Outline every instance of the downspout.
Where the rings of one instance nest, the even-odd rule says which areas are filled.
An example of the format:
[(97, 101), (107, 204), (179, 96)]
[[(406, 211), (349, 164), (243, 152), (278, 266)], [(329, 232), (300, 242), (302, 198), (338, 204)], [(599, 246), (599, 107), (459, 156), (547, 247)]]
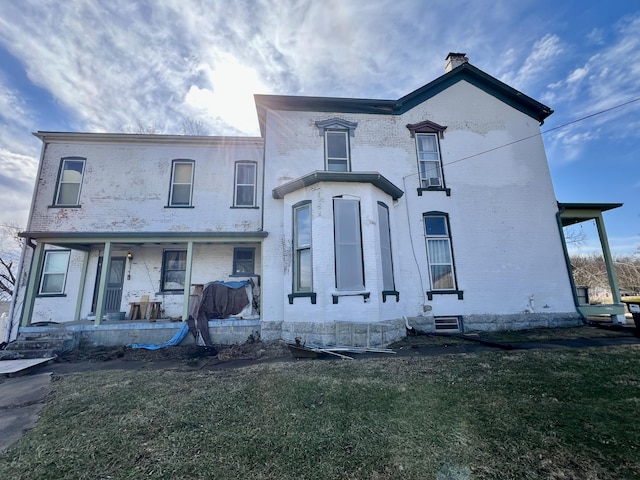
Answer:
[(560, 207), (556, 214), (556, 218), (559, 230), (560, 237), (566, 264), (567, 268), (567, 271), (573, 295), (574, 303), (576, 310), (579, 314), (584, 325), (588, 324), (588, 321), (586, 317), (582, 312), (578, 301), (577, 290), (574, 278), (571, 269), (571, 265), (570, 258), (568, 252), (564, 235), (562, 221), (561, 216), (565, 211), (565, 207)]
[[(30, 237), (26, 237), (22, 250), (18, 267), (15, 284), (9, 311), (8, 333), (7, 340), (12, 342), (12, 331), (16, 315), (16, 302), (20, 286), (20, 281), (22, 274), (26, 251), (27, 246), (31, 247), (35, 253), (35, 245)], [(42, 173), (45, 153), (48, 145), (44, 138), (35, 133), (33, 135), (40, 139), (42, 143), (37, 173), (35, 178), (31, 204), (26, 229), (28, 233), (31, 229), (31, 223), (35, 208), (35, 202), (40, 184), (40, 180)], [(20, 310), (20, 317), (17, 322), (18, 326), (21, 322), (22, 315), (24, 308), (24, 297), (22, 307)], [(30, 269), (29, 274), (32, 273)], [(32, 258), (33, 260), (33, 251)]]

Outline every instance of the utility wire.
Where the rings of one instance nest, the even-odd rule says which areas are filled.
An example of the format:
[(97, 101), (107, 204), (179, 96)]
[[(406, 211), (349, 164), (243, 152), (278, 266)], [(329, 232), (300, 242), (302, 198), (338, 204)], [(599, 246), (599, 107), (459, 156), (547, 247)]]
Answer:
[(532, 138), (554, 131), (585, 120), (611, 111), (628, 105), (638, 101), (640, 101), (640, 97), (631, 100), (614, 106), (588, 115), (557, 126), (540, 132), (493, 148), (445, 163), (443, 161), (443, 166), (454, 164), (466, 160), (507, 147)]

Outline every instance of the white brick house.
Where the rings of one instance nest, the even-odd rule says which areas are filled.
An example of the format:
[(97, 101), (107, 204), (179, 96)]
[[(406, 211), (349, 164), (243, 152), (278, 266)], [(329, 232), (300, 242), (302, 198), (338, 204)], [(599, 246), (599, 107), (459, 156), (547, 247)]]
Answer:
[[(558, 225), (558, 210), (539, 127), (552, 110), (470, 65), (462, 55), (449, 55), (454, 62), (443, 76), (398, 100), (378, 100), (260, 95), (255, 96), (262, 137), (252, 138), (37, 132), (43, 146), (17, 291), (12, 314), (25, 329), (40, 321), (84, 325), (95, 316), (91, 326), (78, 326), (83, 332), (112, 331), (97, 342), (161, 341), (178, 325), (167, 322), (101, 322), (104, 313), (125, 311), (144, 295), (162, 303), (163, 318), (187, 319), (192, 284), (252, 278), (261, 293), (259, 306), (249, 316), (209, 321), (213, 341), (241, 341), (256, 330), (266, 339), (301, 339), (324, 344), (355, 342), (387, 343), (404, 334), (404, 317), (419, 327), (432, 329), (441, 322), (468, 331), (573, 324), (579, 319)], [(110, 275), (98, 267), (110, 259)]]

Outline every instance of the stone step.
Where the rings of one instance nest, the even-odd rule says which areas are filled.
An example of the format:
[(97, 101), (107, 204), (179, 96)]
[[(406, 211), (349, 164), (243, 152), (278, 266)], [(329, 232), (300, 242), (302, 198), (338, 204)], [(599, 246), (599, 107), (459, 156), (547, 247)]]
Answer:
[(19, 334), (18, 338), (13, 342), (9, 343), (4, 350), (0, 350), (0, 359), (8, 360), (11, 359), (24, 359), (54, 357), (63, 353), (71, 351), (77, 347), (79, 342), (79, 334), (74, 334), (66, 332), (55, 333), (51, 332), (39, 333)]
[(43, 349), (31, 350), (8, 350), (0, 350), (0, 361), (5, 360), (14, 360), (29, 359), (42, 358), (57, 357), (57, 353), (52, 350)]

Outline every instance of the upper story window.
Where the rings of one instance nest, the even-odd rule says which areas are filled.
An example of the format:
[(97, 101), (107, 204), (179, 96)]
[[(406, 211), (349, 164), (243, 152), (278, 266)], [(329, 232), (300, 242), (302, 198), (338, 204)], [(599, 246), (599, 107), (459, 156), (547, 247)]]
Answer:
[(332, 171), (351, 171), (350, 137), (353, 137), (357, 123), (338, 118), (334, 118), (323, 121), (317, 121), (316, 124), (319, 130), (319, 134), (325, 138), (325, 170)]
[(253, 207), (256, 203), (256, 189), (257, 167), (256, 162), (236, 162), (235, 167), (235, 179), (234, 206), (241, 207)]
[(421, 187), (427, 189), (431, 187), (443, 187), (443, 181), (440, 154), (436, 135), (432, 134), (418, 134), (414, 137), (416, 138), (417, 151), (420, 175), (420, 183)]
[(64, 294), (70, 251), (66, 250), (60, 251), (54, 250), (50, 250), (45, 252), (40, 289), (39, 293), (45, 295)]
[(63, 158), (60, 166), (59, 179), (55, 198), (54, 205), (59, 206), (75, 206), (79, 205), (79, 199), (85, 163), (85, 158), (69, 157), (71, 158)]
[(445, 191), (449, 195), (451, 190), (446, 188), (442, 165), (442, 161), (439, 140), (444, 137), (444, 132), (447, 127), (439, 125), (429, 121), (424, 121), (419, 123), (406, 125), (414, 139), (415, 137), (418, 164), (419, 180), (418, 195), (427, 190)]
[(194, 169), (194, 161), (190, 160), (174, 160), (172, 163), (172, 169), (171, 184), (169, 200), (169, 206), (174, 207), (178, 207), (191, 206), (192, 202), (193, 181)]

